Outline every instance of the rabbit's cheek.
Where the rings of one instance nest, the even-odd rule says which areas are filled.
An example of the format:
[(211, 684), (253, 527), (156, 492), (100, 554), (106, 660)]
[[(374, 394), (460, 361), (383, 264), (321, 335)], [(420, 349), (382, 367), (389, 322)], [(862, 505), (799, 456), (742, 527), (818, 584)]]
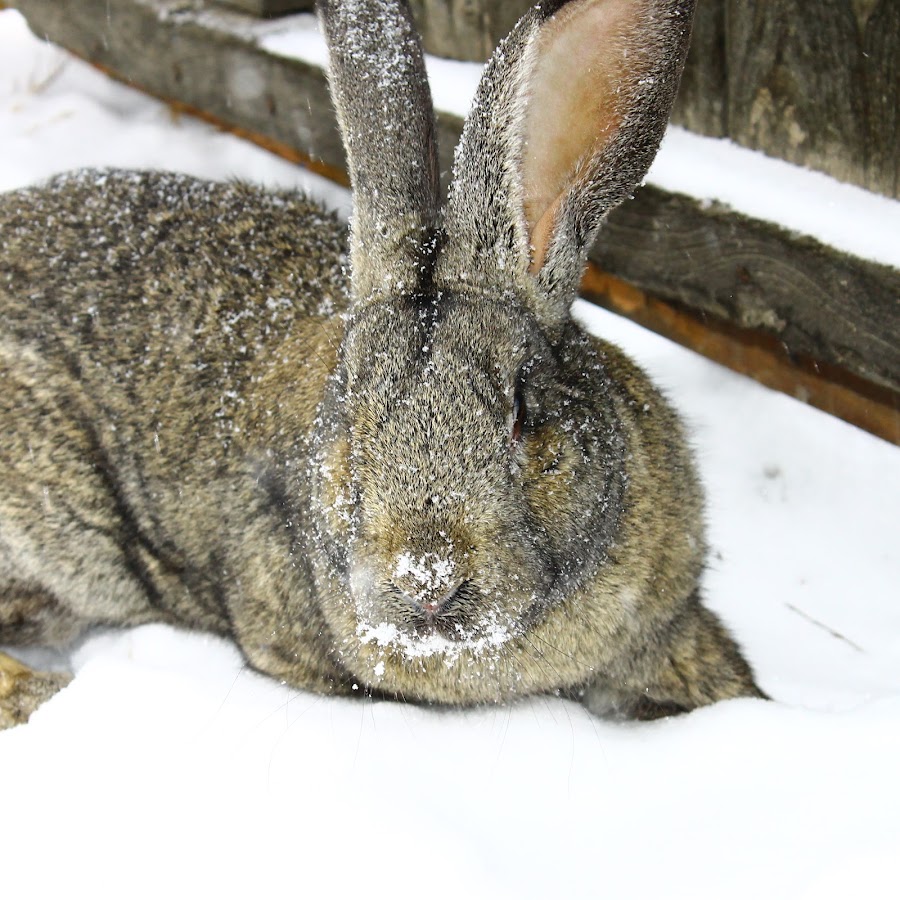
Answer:
[(327, 529), (333, 535), (347, 535), (351, 529), (355, 507), (353, 495), (350, 468), (350, 454), (349, 443), (345, 437), (336, 440), (322, 453), (319, 463), (318, 502), (324, 515)]
[(372, 566), (358, 560), (352, 560), (350, 568), (350, 578), (349, 582), (351, 598), (359, 621), (370, 621), (377, 620), (380, 614), (377, 601), (377, 582)]

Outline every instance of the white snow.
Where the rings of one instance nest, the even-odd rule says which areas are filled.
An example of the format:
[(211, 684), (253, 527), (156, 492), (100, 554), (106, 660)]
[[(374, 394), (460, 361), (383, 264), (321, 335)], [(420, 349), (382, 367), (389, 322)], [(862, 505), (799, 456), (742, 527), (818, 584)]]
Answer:
[[(762, 387), (591, 306), (576, 308), (592, 329), (620, 342), (659, 379), (690, 421), (710, 499), (709, 526), (715, 556), (705, 584), (709, 602), (733, 628), (774, 702), (736, 701), (648, 725), (595, 720), (578, 706), (548, 697), (507, 708), (445, 713), (402, 704), (336, 700), (298, 693), (243, 668), (234, 647), (217, 639), (156, 626), (91, 637), (73, 656), (74, 682), (23, 726), (0, 734), (0, 892), (5, 897), (188, 897), (347, 896), (539, 898), (893, 898), (900, 894), (900, 617), (900, 455), (895, 447)], [(28, 37), (16, 13), (0, 11), (0, 182), (7, 189), (86, 163), (163, 167), (220, 177), (238, 175), (272, 184), (317, 183), (310, 176), (229, 136), (181, 117)], [(852, 210), (847, 227), (876, 238), (881, 226)]]
[[(496, 615), (479, 621), (471, 633), (461, 633), (459, 638), (451, 641), (437, 632), (422, 636), (414, 636), (401, 631), (394, 623), (382, 622), (376, 624), (361, 622), (357, 629), (357, 635), (361, 644), (370, 644), (400, 652), (407, 660), (424, 659), (439, 655), (447, 667), (452, 668), (462, 653), (468, 652), (477, 656), (491, 653), (515, 636), (508, 626), (498, 621)], [(376, 674), (381, 677), (384, 671), (383, 663), (376, 665)]]
[(398, 555), (393, 574), (394, 579), (401, 579), (408, 576), (419, 585), (423, 591), (430, 591), (437, 588), (449, 586), (451, 578), (455, 569), (455, 565), (452, 559), (442, 557), (433, 552), (427, 553), (417, 559), (411, 555), (407, 550)]

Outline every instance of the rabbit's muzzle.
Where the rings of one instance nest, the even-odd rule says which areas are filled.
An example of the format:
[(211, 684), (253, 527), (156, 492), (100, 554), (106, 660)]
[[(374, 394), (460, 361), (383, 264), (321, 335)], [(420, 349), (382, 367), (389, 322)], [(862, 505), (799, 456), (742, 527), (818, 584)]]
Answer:
[(452, 573), (452, 568), (445, 559), (428, 559), (438, 554), (425, 554), (413, 561), (407, 552), (399, 556), (400, 563), (393, 568), (390, 580), (384, 581), (369, 574), (356, 574), (354, 595), (360, 622), (376, 625), (389, 624), (410, 639), (418, 639), (438, 635), (451, 641), (461, 641), (473, 637), (480, 629), (480, 621), (488, 604), (472, 580)]
[(412, 593), (393, 583), (387, 593), (398, 609), (394, 616), (394, 620), (403, 620), (418, 637), (438, 634), (449, 640), (463, 640), (471, 636), (477, 630), (476, 623), (480, 600), (479, 593), (470, 581), (463, 580), (445, 589), (441, 588), (436, 591)]
[(393, 636), (388, 642), (415, 651), (438, 640), (447, 648), (479, 644), (502, 630), (507, 637), (519, 632), (523, 604), (516, 604), (486, 572), (484, 579), (478, 581), (477, 572), (460, 560), (434, 552), (415, 554), (405, 551), (395, 556), (391, 565), (376, 560), (360, 561), (352, 568), (351, 587), (360, 634), (375, 631), (381, 634), (390, 631)]

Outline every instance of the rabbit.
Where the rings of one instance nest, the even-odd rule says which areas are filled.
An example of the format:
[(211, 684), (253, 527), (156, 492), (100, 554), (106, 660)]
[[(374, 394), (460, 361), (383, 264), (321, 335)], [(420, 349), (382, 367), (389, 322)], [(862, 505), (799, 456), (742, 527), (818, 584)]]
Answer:
[[(432, 105), (418, 36), (404, 0), (320, 0), (318, 10), (330, 50), (332, 94), (347, 155), (355, 206), (348, 235), (336, 217), (302, 195), (158, 172), (79, 171), (0, 198), (0, 645), (64, 644), (93, 627), (161, 622), (228, 636), (250, 666), (299, 690), (462, 707), (549, 693), (580, 701), (599, 716), (654, 718), (734, 697), (764, 697), (737, 645), (698, 596), (705, 550), (702, 492), (682, 424), (650, 380), (614, 346), (585, 332), (569, 313), (592, 240), (609, 210), (633, 193), (661, 141), (689, 41), (693, 0), (544, 0), (529, 10), (488, 62), (456, 153), (448, 196), (442, 205)], [(28, 670), (0, 657), (0, 705), (10, 725), (65, 680)]]

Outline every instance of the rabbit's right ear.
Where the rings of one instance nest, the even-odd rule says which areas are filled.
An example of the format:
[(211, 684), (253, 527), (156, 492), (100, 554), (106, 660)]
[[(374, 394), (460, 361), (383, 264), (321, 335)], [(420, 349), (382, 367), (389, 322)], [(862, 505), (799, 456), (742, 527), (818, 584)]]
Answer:
[(663, 134), (680, 77), (689, 41), (694, 0), (543, 0), (527, 12), (492, 57), (481, 80), (457, 151), (445, 222), (446, 242), (436, 275), (437, 284), (478, 280), (489, 290), (516, 283), (534, 298), (535, 313), (550, 325), (564, 320), (583, 271), (587, 252), (606, 213), (631, 194), (648, 170)]
[(344, 143), (353, 192), (354, 210), (351, 226), (351, 279), (354, 307), (381, 293), (392, 295), (416, 292), (423, 267), (423, 257), (433, 252), (433, 236), (439, 208), (439, 178), (433, 109), (420, 41), (406, 0), (318, 0), (317, 7), (329, 49), (331, 91)]

